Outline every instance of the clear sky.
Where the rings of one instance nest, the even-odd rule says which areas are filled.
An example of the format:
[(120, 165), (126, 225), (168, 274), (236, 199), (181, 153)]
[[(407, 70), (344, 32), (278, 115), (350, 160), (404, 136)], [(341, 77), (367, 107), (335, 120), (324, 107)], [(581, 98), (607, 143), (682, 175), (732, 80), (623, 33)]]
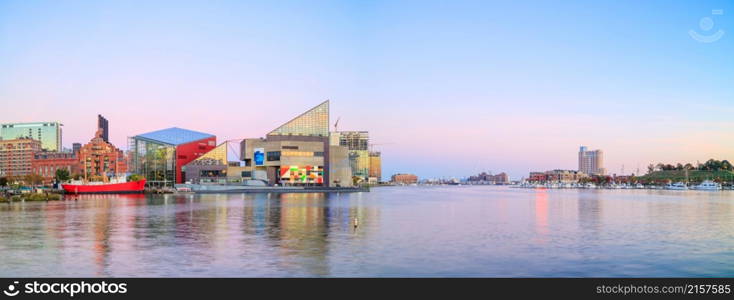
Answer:
[[(423, 177), (463, 177), (483, 171), (506, 172), (518, 179), (533, 170), (576, 169), (578, 146), (605, 150), (607, 168), (611, 173), (632, 172), (652, 162), (693, 162), (713, 158), (734, 160), (734, 1), (294, 1), (4, 1), (0, 3), (0, 122), (60, 120), (64, 125), (64, 146), (88, 141), (94, 133), (97, 113), (110, 119), (111, 142), (125, 149), (127, 136), (175, 126), (216, 134), (219, 140), (260, 136), (325, 99), (331, 99), (332, 123), (340, 116), (339, 130), (367, 130), (383, 155), (383, 177), (399, 172), (411, 172)], [(698, 42), (688, 31), (711, 37), (720, 29), (725, 34), (713, 43)]]

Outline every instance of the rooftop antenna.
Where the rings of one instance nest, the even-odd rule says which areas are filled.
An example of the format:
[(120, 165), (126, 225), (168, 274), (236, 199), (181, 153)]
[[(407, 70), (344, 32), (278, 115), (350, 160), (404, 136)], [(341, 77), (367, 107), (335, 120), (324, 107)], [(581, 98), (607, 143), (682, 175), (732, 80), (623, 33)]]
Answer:
[(334, 125), (334, 129), (335, 127), (334, 131), (337, 132), (339, 131), (337, 129), (340, 118), (341, 117), (338, 117)]

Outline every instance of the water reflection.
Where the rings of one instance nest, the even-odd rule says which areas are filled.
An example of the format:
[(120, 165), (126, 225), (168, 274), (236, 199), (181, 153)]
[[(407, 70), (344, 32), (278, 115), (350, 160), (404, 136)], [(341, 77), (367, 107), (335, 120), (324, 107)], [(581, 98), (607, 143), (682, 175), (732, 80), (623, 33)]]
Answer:
[[(0, 203), (0, 276), (412, 276), (730, 276), (734, 267), (734, 192), (704, 193), (700, 192), (572, 190), (531, 190), (488, 187), (444, 187), (427, 189), (406, 187), (377, 189), (369, 193), (337, 194), (208, 194), (186, 195), (96, 195), (72, 197), (53, 202)], [(359, 218), (359, 227), (355, 229), (352, 222)]]
[(539, 243), (544, 243), (548, 233), (548, 195), (546, 189), (535, 189), (535, 217), (536, 231)]
[(598, 233), (602, 222), (600, 221), (603, 207), (600, 196), (604, 191), (600, 190), (583, 190), (578, 192), (577, 202), (578, 210), (578, 225), (580, 229)]

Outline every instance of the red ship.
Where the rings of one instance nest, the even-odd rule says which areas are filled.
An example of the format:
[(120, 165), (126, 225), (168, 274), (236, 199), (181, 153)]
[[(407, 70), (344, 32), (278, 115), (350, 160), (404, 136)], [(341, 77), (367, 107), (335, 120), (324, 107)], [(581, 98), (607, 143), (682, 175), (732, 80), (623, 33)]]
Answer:
[(103, 183), (81, 184), (62, 184), (62, 187), (66, 193), (75, 194), (108, 194), (131, 193), (143, 193), (146, 181), (145, 179), (140, 179), (142, 180), (128, 182), (116, 183)]

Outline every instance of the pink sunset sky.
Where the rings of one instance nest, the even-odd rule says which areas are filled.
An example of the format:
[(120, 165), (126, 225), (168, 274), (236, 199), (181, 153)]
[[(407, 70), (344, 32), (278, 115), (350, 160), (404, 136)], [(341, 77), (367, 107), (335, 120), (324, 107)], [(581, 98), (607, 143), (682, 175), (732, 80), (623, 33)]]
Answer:
[[(64, 124), (63, 144), (86, 143), (94, 135), (97, 113), (109, 119), (111, 142), (125, 150), (127, 137), (173, 126), (215, 134), (219, 141), (264, 136), (267, 132), (326, 99), (331, 99), (331, 124), (340, 118), (339, 130), (367, 130), (383, 156), (383, 180), (396, 172), (414, 173), (423, 178), (464, 177), (483, 171), (506, 172), (518, 180), (530, 171), (577, 168), (577, 152), (580, 145), (605, 151), (605, 166), (610, 173), (645, 171), (648, 164), (704, 161), (710, 158), (734, 160), (734, 40), (731, 36), (709, 45), (691, 40), (686, 31), (697, 26), (700, 18), (710, 12), (706, 5), (668, 3), (664, 8), (648, 3), (631, 9), (605, 2), (616, 14), (576, 7), (486, 7), (481, 4), (436, 4), (403, 2), (290, 4), (278, 5), (226, 2), (179, 5), (106, 3), (28, 3), (20, 1), (0, 4), (0, 122), (59, 121)], [(523, 11), (529, 15), (521, 23), (501, 11)], [(731, 20), (716, 24), (734, 29)]]

